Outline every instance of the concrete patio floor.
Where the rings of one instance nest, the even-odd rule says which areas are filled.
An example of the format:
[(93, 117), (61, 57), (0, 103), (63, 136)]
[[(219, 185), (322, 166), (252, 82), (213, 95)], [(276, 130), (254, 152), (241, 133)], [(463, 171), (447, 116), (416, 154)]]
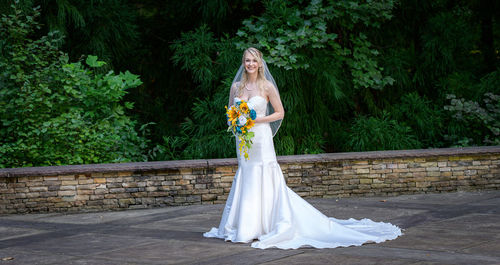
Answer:
[(0, 264), (204, 264), (414, 264), (500, 264), (500, 191), (481, 191), (438, 194), (407, 195), (394, 197), (370, 197), (356, 198), (306, 199), (328, 216), (344, 219), (352, 217), (357, 219), (366, 218), (394, 223), (404, 229), (404, 235), (394, 240), (378, 244), (369, 244), (358, 247), (327, 249), (302, 248), (295, 250), (268, 249), (264, 250), (254, 249), (248, 244), (237, 244), (215, 239), (203, 238), (202, 233), (217, 225), (224, 205), (203, 205), (110, 212), (102, 212), (67, 214), (60, 213), (15, 215), (0, 215)]

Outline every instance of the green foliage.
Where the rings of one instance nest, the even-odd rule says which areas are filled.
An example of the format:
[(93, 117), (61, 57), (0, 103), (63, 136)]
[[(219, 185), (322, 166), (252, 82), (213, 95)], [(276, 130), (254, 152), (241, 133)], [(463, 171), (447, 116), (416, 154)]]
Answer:
[[(476, 94), (479, 95), (483, 95), (486, 93), (500, 94), (500, 69), (497, 69), (497, 70), (487, 74), (482, 78), (481, 78), (479, 83), (478, 83), (476, 89), (477, 87)], [(475, 98), (479, 98), (477, 95)]]
[(500, 145), (500, 96), (490, 93), (484, 94), (483, 103), (481, 103), (461, 98), (457, 99), (455, 95), (451, 94), (447, 97), (450, 99), (450, 105), (443, 107), (447, 110), (453, 113), (453, 118), (461, 123), (468, 128), (465, 135), (458, 135), (448, 136), (453, 140), (455, 140), (455, 145)]
[[(332, 1), (328, 4), (324, 4), (319, 0), (313, 0), (303, 9), (301, 5), (287, 1), (266, 1), (266, 12), (260, 17), (243, 20), (244, 27), (240, 28), (236, 34), (241, 38), (236, 44), (238, 49), (243, 50), (251, 45), (263, 50), (269, 63), (287, 69), (309, 68), (311, 59), (315, 49), (332, 49), (328, 54), (331, 60), (339, 60), (345, 63), (351, 72), (354, 88), (369, 88), (380, 89), (394, 81), (391, 77), (385, 76), (380, 72), (384, 69), (379, 67), (375, 58), (380, 53), (375, 49), (371, 48), (371, 43), (361, 29), (359, 33), (350, 32), (353, 26), (360, 24), (367, 27), (380, 27), (380, 22), (391, 17), (390, 12), (394, 3), (390, 0), (377, 2), (376, 4), (360, 4), (356, 1)], [(340, 29), (348, 34), (338, 41), (338, 34), (330, 32), (333, 27), (342, 28)]]
[(382, 72), (383, 68), (379, 67), (377, 62), (374, 57), (380, 53), (376, 50), (371, 48), (371, 43), (367, 39), (366, 35), (360, 32), (359, 36), (352, 37), (352, 42), (354, 46), (352, 53), (352, 58), (348, 58), (346, 62), (351, 68), (352, 77), (354, 88), (366, 88), (381, 89), (388, 85), (393, 85), (394, 79), (389, 76), (383, 76)]
[(390, 119), (388, 113), (384, 113), (381, 118), (360, 116), (355, 119), (352, 125), (349, 137), (350, 140), (346, 143), (349, 150), (358, 151), (390, 150), (411, 149), (420, 148), (421, 144), (413, 133), (410, 127), (400, 124), (395, 120)]
[(194, 81), (201, 83), (201, 88), (210, 87), (212, 81), (217, 78), (214, 72), (213, 63), (217, 43), (212, 33), (205, 24), (200, 27), (193, 32), (182, 33), (181, 37), (170, 47), (177, 52), (171, 58), (174, 63), (181, 66), (181, 69), (192, 71), (193, 75)]
[[(151, 35), (155, 39), (159, 32), (168, 32), (173, 44), (165, 57), (149, 57), (173, 75), (165, 75), (154, 66), (150, 68), (170, 82), (159, 84), (157, 90), (139, 95), (169, 94), (170, 99), (153, 103), (169, 105), (164, 121), (174, 116), (183, 121), (180, 128), (165, 122), (161, 127), (170, 128), (181, 147), (172, 147), (177, 158), (234, 156), (234, 142), (222, 134), (225, 128), (222, 106), (226, 104), (231, 79), (239, 65), (242, 50), (252, 45), (262, 50), (279, 88), (286, 114), (282, 127), (274, 139), (278, 154), (295, 154), (315, 152), (354, 151), (351, 137), (361, 138), (362, 134), (371, 135), (363, 128), (377, 128), (391, 131), (379, 133), (395, 139), (395, 144), (376, 142), (357, 146), (355, 150), (390, 149), (421, 147), (439, 147), (453, 145), (466, 138), (469, 144), (482, 143), (489, 130), (482, 124), (471, 126), (452, 117), (452, 112), (442, 110), (447, 103), (446, 94), (454, 94), (461, 98), (478, 101), (488, 92), (498, 95), (498, 82), (492, 76), (492, 67), (484, 68), (485, 61), (498, 63), (498, 57), (488, 59), (488, 54), (498, 46), (498, 15), (486, 15), (480, 1), (410, 0), (342, 1), (279, 1), (275, 0), (201, 1), (151, 5), (151, 9), (180, 10), (175, 14), (157, 12), (159, 17), (167, 17), (170, 27)], [(209, 119), (209, 122), (193, 122), (199, 119)], [(171, 146), (171, 142), (163, 141), (164, 146)], [(161, 64), (169, 59), (174, 64)], [(478, 134), (473, 127), (481, 127)], [(490, 9), (498, 10), (497, 3)], [(216, 101), (222, 105), (213, 108)], [(159, 43), (157, 50), (166, 43)]]
[(302, 139), (302, 141), (299, 146), (298, 149), (297, 153), (302, 154), (316, 154), (323, 153), (325, 142), (321, 135), (313, 134), (309, 135), (308, 135)]
[(266, 11), (261, 17), (248, 19), (242, 21), (244, 26), (238, 30), (237, 34), (241, 39), (236, 45), (241, 51), (250, 46), (255, 46), (267, 52), (267, 57), (268, 63), (287, 69), (298, 68), (309, 68), (306, 55), (300, 52), (309, 46), (313, 48), (325, 48), (329, 42), (333, 42), (338, 35), (334, 33), (327, 33), (327, 22), (333, 18), (333, 7), (324, 7), (320, 1), (314, 0), (304, 8), (282, 1), (265, 1)]
[(400, 123), (409, 126), (416, 135), (420, 142), (428, 146), (438, 147), (443, 144), (439, 140), (439, 135), (443, 129), (443, 116), (442, 111), (434, 108), (431, 101), (421, 97), (416, 92), (412, 92), (403, 96), (401, 99), (401, 103), (394, 106), (391, 111), (391, 116)]
[[(12, 33), (9, 38), (0, 38), (0, 51), (5, 61), (16, 48), (12, 39), (19, 38), (17, 44), (40, 39), (43, 34), (56, 47), (62, 48), (71, 58), (57, 64), (60, 72), (77, 74), (80, 70), (89, 72), (89, 76), (104, 75), (111, 69), (130, 69), (142, 77), (143, 85), (128, 88), (125, 96), (116, 95), (114, 100), (134, 102), (121, 104), (128, 115), (132, 115), (142, 123), (143, 133), (151, 131), (149, 147), (143, 147), (151, 160), (235, 157), (234, 137), (225, 132), (224, 110), (231, 81), (240, 64), (242, 50), (252, 45), (262, 51), (279, 88), (286, 114), (281, 128), (274, 140), (277, 153), (284, 155), (294, 154), (394, 148), (389, 145), (375, 142), (353, 148), (352, 137), (370, 133), (363, 128), (386, 128), (400, 142), (406, 133), (413, 136), (421, 145), (404, 144), (404, 146), (436, 147), (490, 144), (495, 144), (494, 124), (488, 117), (496, 117), (484, 103), (485, 94), (499, 95), (498, 58), (500, 29), (499, 2), (484, 6), (485, 1), (410, 0), (373, 0), (367, 1), (345, 0), (294, 0), (290, 1), (268, 0), (124, 1), (28, 0), (0, 1), (0, 14), (15, 14), (9, 5), (15, 1), (17, 9), (28, 11), (39, 4), (43, 13), (36, 19), (44, 24), (34, 31), (28, 26), (29, 33)], [(82, 54), (95, 54), (108, 63), (100, 67), (80, 66), (62, 71), (69, 61), (82, 61)], [(48, 68), (51, 62), (41, 66), (31, 62), (19, 68), (14, 75), (19, 80)], [(12, 80), (2, 75), (0, 87), (11, 87), (1, 95), (13, 97), (24, 84), (11, 85)], [(61, 73), (53, 74), (46, 70), (35, 82), (31, 78), (26, 87), (35, 87), (34, 83), (50, 83), (41, 76), (68, 79)], [(60, 55), (38, 52), (40, 63), (59, 61)], [(448, 94), (453, 94), (466, 108), (451, 104)], [(29, 55), (20, 54), (14, 65), (21, 65)], [(72, 117), (78, 117), (77, 112), (67, 110), (61, 105), (60, 109)], [(94, 65), (99, 62), (89, 58), (88, 63)], [(59, 88), (46, 85), (58, 93)], [(132, 160), (145, 160), (137, 155)], [(15, 23), (10, 18), (3, 23)], [(79, 103), (64, 104), (78, 107)], [(407, 128), (393, 131), (397, 126)], [(46, 33), (55, 30), (59, 33)]]
[(3, 15), (0, 22), (1, 55), (0, 60), (0, 129), (0, 167), (11, 167), (95, 163), (141, 160), (146, 159), (141, 150), (147, 146), (147, 140), (133, 129), (137, 124), (124, 114), (125, 108), (133, 108), (133, 103), (125, 103), (123, 107), (120, 102), (128, 89), (142, 84), (138, 77), (128, 72), (115, 74), (111, 71), (103, 74), (96, 73), (96, 69), (105, 65), (94, 56), (88, 56), (86, 62), (89, 67), (85, 67), (81, 62), (69, 63), (67, 54), (60, 52), (57, 47), (58, 34), (51, 33), (38, 39), (29, 38), (39, 26), (35, 19), (40, 15), (37, 8), (31, 14), (26, 15), (14, 5), (12, 15)]
[(280, 134), (278, 141), (274, 141), (276, 152), (277, 154), (282, 155), (291, 155), (295, 154), (295, 142), (293, 137), (289, 135), (286, 135), (282, 136)]
[[(214, 157), (229, 157), (234, 156), (234, 143), (233, 136), (227, 132), (224, 106), (228, 104), (227, 100), (228, 94), (227, 87), (231, 86), (233, 72), (238, 69), (241, 55), (235, 50), (233, 40), (226, 38), (216, 39), (206, 26), (202, 25), (197, 29), (184, 34), (170, 46), (175, 52), (172, 58), (175, 64), (181, 65), (182, 69), (188, 71), (193, 75), (193, 79), (199, 84), (199, 91), (190, 113), (186, 115), (180, 129), (179, 143), (185, 148), (180, 152), (173, 152), (176, 159), (184, 158), (188, 159)], [(163, 143), (159, 148), (168, 148)]]
[[(264, 14), (244, 20), (233, 38), (223, 37), (217, 39), (205, 24), (195, 30), (184, 33), (170, 46), (174, 51), (172, 59), (175, 64), (190, 72), (194, 81), (199, 84), (199, 96), (204, 97), (195, 103), (191, 113), (206, 122), (196, 123), (189, 117), (182, 125), (181, 137), (187, 146), (181, 157), (221, 157), (234, 156), (232, 144), (227, 135), (221, 134), (225, 127), (223, 107), (226, 103), (231, 79), (241, 63), (240, 59), (242, 51), (249, 46), (255, 46), (264, 52), (266, 61), (278, 84), (286, 113), (282, 127), (275, 139), (278, 154), (324, 153), (326, 142), (325, 137), (332, 137), (327, 132), (332, 131), (332, 118), (347, 112), (352, 105), (352, 98), (360, 97), (354, 91), (363, 91), (362, 100), (373, 101), (372, 89), (379, 90), (392, 83), (392, 78), (382, 75), (382, 68), (378, 66), (376, 57), (379, 53), (373, 47), (366, 34), (360, 33), (349, 33), (353, 24), (367, 28), (378, 27), (381, 23), (371, 23), (389, 18), (393, 1), (383, 1), (374, 6), (364, 4), (360, 5), (353, 1), (325, 4), (320, 1), (312, 1), (304, 7), (300, 3), (277, 1), (266, 1)], [(336, 27), (345, 31), (348, 37), (337, 41), (337, 34), (330, 31)], [(219, 109), (211, 109), (216, 102), (220, 102)]]
[(176, 136), (175, 137), (169, 136), (165, 136), (163, 139), (163, 143), (156, 145), (150, 152), (149, 157), (155, 160), (161, 160), (163, 161), (168, 160), (176, 160), (180, 158), (182, 154), (183, 138)]
[[(429, 82), (433, 78), (438, 78), (443, 75), (463, 68), (463, 64), (468, 62), (463, 55), (467, 53), (474, 48), (474, 40), (478, 38), (477, 34), (472, 33), (471, 26), (467, 20), (471, 15), (467, 10), (453, 9), (448, 12), (441, 12), (430, 18), (427, 25), (421, 37), (423, 42), (423, 51), (426, 56), (422, 58), (423, 62), (422, 74), (428, 75)], [(464, 32), (470, 32), (473, 34), (464, 34)]]
[(447, 130), (444, 134), (444, 139), (450, 144), (454, 146), (487, 145), (498, 144), (499, 135), (498, 134), (499, 126), (498, 122), (499, 118), (498, 94), (500, 94), (500, 69), (487, 74), (479, 80), (476, 80), (472, 74), (467, 74), (451, 73), (443, 83), (443, 93), (447, 92), (444, 108), (446, 111), (448, 122)]
[(99, 0), (89, 3), (85, 1), (63, 0), (45, 0), (40, 3), (42, 10), (45, 10), (43, 20), (46, 24), (49, 31), (57, 31), (66, 36), (64, 44), (64, 47), (68, 47), (70, 58), (78, 58), (83, 54), (96, 54), (96, 55), (112, 64), (127, 64), (128, 57), (136, 46), (139, 35), (135, 24), (136, 14), (132, 6), (126, 0)]
[(182, 157), (197, 159), (209, 157), (230, 157), (235, 155), (234, 151), (235, 149), (234, 136), (226, 131), (226, 125), (225, 110), (222, 106), (227, 105), (225, 93), (223, 97), (218, 92), (213, 98), (199, 99), (194, 105), (192, 112), (192, 118), (188, 117), (182, 125), (182, 130), (185, 140), (188, 144), (182, 153)]
[(99, 0), (89, 1), (67, 0), (2, 0), (0, 4), (0, 13), (11, 13), (10, 5), (15, 3), (17, 8), (26, 12), (35, 7), (40, 7), (42, 11), (39, 18), (42, 28), (45, 32), (56, 32), (65, 38), (60, 38), (56, 44), (67, 51), (71, 60), (79, 59), (82, 54), (96, 54), (100, 59), (109, 62), (108, 69), (112, 66), (127, 64), (134, 49), (136, 49), (139, 36), (136, 23), (137, 15), (130, 1), (120, 0)]

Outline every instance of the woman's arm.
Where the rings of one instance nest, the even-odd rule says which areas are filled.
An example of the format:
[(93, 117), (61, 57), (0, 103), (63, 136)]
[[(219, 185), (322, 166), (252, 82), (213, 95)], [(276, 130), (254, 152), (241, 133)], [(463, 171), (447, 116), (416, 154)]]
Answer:
[(230, 89), (229, 101), (227, 106), (228, 106), (229, 109), (233, 104), (234, 106), (234, 99), (236, 96), (237, 92), (237, 88), (239, 84), (239, 82), (234, 82), (236, 83), (233, 83)]
[(272, 122), (278, 120), (283, 119), (285, 114), (283, 106), (276, 88), (270, 83), (267, 85), (269, 86), (267, 90), (267, 95), (271, 104), (273, 107), (275, 112), (273, 114), (263, 117), (258, 117), (255, 119), (255, 123), (265, 123)]

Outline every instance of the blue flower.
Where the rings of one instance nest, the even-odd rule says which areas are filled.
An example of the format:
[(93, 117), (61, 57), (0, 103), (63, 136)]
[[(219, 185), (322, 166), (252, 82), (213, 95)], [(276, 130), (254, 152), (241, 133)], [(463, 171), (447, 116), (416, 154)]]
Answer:
[(238, 126), (237, 128), (236, 126), (236, 132), (240, 134), (242, 133), (241, 129), (242, 128)]
[(256, 118), (256, 113), (254, 109), (251, 109), (250, 112), (250, 118), (253, 120), (257, 119)]

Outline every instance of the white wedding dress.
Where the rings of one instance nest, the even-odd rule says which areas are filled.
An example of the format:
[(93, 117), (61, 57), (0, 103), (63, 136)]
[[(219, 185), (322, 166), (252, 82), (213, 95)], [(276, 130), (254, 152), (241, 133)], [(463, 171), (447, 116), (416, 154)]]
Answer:
[[(357, 220), (353, 219), (341, 220), (327, 217), (287, 187), (280, 167), (276, 159), (271, 129), (268, 123), (258, 123), (250, 130), (255, 132), (253, 144), (248, 153), (248, 160), (239, 154), (237, 141), (238, 166), (219, 226), (203, 234), (206, 237), (223, 239), (227, 241), (248, 243), (258, 239), (250, 246), (262, 249), (273, 247), (284, 249), (294, 249), (304, 246), (309, 246), (317, 248), (330, 248), (362, 245), (364, 243), (373, 242), (377, 243), (393, 239), (401, 235), (401, 229), (389, 223), (375, 222), (368, 219)], [(266, 99), (260, 96), (254, 96), (248, 101), (249, 107), (255, 109), (258, 117), (265, 116), (267, 105)], [(241, 100), (235, 97), (235, 101)]]

